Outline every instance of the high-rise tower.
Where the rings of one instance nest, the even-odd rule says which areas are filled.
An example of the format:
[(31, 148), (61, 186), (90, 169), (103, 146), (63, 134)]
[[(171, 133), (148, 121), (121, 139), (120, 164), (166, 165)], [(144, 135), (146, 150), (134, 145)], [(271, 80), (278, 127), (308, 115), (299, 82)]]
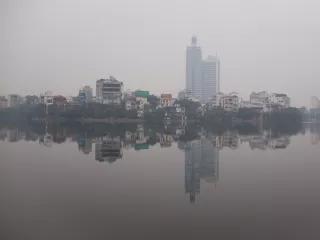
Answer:
[(200, 101), (204, 103), (206, 103), (210, 101), (220, 90), (220, 60), (215, 56), (208, 56), (208, 58), (207, 59), (202, 61), (202, 93)]
[(202, 88), (201, 79), (202, 78), (201, 67), (202, 56), (201, 49), (197, 44), (197, 39), (194, 35), (192, 38), (191, 46), (187, 46), (186, 61), (186, 87), (187, 95), (194, 97), (200, 100), (201, 96), (201, 92)]
[(217, 57), (209, 56), (206, 60), (202, 60), (202, 56), (201, 49), (197, 44), (197, 39), (194, 35), (192, 38), (191, 45), (187, 47), (186, 62), (186, 91), (188, 96), (198, 99), (200, 102), (205, 103), (209, 102), (220, 90), (220, 61)]

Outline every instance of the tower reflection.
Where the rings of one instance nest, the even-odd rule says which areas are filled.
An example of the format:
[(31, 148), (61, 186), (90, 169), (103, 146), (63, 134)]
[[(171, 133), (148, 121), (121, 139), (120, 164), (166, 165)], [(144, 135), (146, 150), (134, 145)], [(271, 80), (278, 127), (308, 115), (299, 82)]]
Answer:
[(200, 139), (194, 140), (187, 143), (185, 147), (185, 193), (189, 194), (190, 202), (196, 202), (196, 195), (200, 193), (200, 183), (201, 179), (211, 183), (216, 183), (219, 179), (219, 150), (213, 144), (209, 139), (203, 137)]

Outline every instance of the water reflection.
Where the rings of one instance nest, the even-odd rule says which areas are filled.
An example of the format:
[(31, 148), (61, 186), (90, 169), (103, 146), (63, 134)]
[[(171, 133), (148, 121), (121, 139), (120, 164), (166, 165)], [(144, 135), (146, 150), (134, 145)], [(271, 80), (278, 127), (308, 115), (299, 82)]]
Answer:
[(185, 192), (190, 196), (190, 202), (195, 202), (196, 198), (196, 195), (200, 193), (200, 180), (202, 179), (208, 182), (212, 183), (216, 183), (219, 178), (219, 149), (208, 139), (203, 137), (196, 140), (190, 141), (186, 143), (184, 148), (185, 154)]
[[(215, 186), (219, 180), (219, 161), (220, 151), (225, 148), (233, 150), (238, 148), (242, 145), (246, 145), (252, 150), (269, 150), (284, 149), (288, 147), (290, 143), (290, 136), (299, 132), (305, 133), (303, 128), (294, 132), (277, 132), (272, 130), (240, 131), (236, 129), (229, 129), (225, 131), (216, 132), (206, 130), (200, 126), (193, 126), (185, 127), (178, 126), (152, 127), (140, 124), (136, 125), (110, 125), (66, 126), (49, 125), (41, 126), (24, 126), (4, 127), (0, 128), (0, 141), (16, 142), (21, 140), (28, 141), (38, 141), (40, 145), (47, 147), (51, 147), (55, 144), (60, 144), (68, 141), (77, 143), (79, 151), (87, 155), (92, 153), (96, 162), (107, 163), (113, 163), (121, 159), (127, 152), (123, 150), (133, 149), (136, 151), (143, 151), (152, 148), (152, 146), (157, 145), (161, 148), (170, 148), (175, 142), (178, 148), (184, 152), (184, 167), (185, 177), (184, 184), (185, 192), (188, 196), (191, 203), (195, 202), (200, 192), (201, 181), (204, 181)], [(320, 143), (320, 132), (318, 127), (310, 127), (311, 138), (312, 145)]]
[(320, 125), (318, 124), (311, 124), (309, 130), (310, 128), (311, 138), (311, 144), (316, 145), (320, 143)]
[[(70, 126), (56, 126), (52, 128), (35, 126), (26, 128), (21, 126), (9, 127), (0, 126), (0, 141), (17, 142), (22, 140), (27, 141), (33, 141), (50, 148), (54, 144), (60, 144), (68, 141), (77, 142), (79, 150), (85, 154), (90, 154), (93, 150), (93, 144), (96, 149), (97, 160), (105, 159), (108, 162), (114, 162), (107, 160), (108, 152), (111, 155), (115, 155), (116, 159), (121, 158), (122, 154), (121, 149), (145, 150), (156, 144), (163, 148), (169, 147), (176, 142), (180, 148), (186, 150), (186, 145), (191, 144), (195, 141), (210, 141), (213, 148), (221, 150), (222, 148), (236, 149), (241, 145), (246, 144), (253, 150), (257, 149), (261, 150), (286, 148), (290, 143), (290, 136), (299, 132), (304, 133), (304, 131), (300, 131), (293, 133), (288, 133), (275, 132), (271, 130), (264, 130), (252, 132), (240, 132), (236, 129), (219, 132), (210, 132), (198, 126), (183, 129), (179, 128), (155, 128), (149, 127), (139, 124), (140, 125), (116, 128), (112, 126), (79, 126), (75, 128)], [(310, 127), (311, 139), (311, 143), (316, 144), (320, 143), (320, 128), (315, 126)], [(111, 153), (113, 149), (117, 149), (115, 154)], [(102, 150), (105, 154), (100, 154)]]
[(103, 136), (105, 137), (100, 137), (96, 139), (95, 150), (95, 159), (100, 162), (107, 162), (111, 163), (116, 161), (118, 159), (122, 158), (122, 142), (120, 138), (120, 136), (115, 137), (109, 136)]

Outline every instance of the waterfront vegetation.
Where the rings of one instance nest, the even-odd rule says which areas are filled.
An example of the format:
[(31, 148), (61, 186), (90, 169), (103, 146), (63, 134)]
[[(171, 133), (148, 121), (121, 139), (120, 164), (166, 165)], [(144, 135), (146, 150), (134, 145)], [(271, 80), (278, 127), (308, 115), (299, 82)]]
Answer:
[[(60, 123), (72, 123), (76, 122), (85, 123), (103, 122), (108, 123), (118, 123), (143, 122), (150, 125), (157, 126), (163, 126), (166, 108), (155, 108), (156, 104), (146, 107), (143, 118), (138, 118), (136, 110), (126, 111), (123, 105), (117, 106), (108, 105), (93, 103), (82, 105), (51, 105), (47, 106), (40, 104), (30, 105), (26, 104), (13, 108), (8, 108), (0, 111), (0, 121), (8, 123), (21, 122), (33, 123), (46, 121)], [(188, 124), (199, 124), (209, 129), (220, 130), (231, 128), (246, 129), (266, 128), (281, 129), (293, 129), (301, 126), (303, 119), (303, 113), (298, 108), (289, 108), (268, 112), (262, 112), (261, 110), (246, 108), (241, 108), (236, 112), (229, 112), (225, 111), (221, 108), (205, 109), (200, 107), (200, 104), (195, 102), (185, 100), (177, 102), (183, 109)], [(181, 125), (187, 124), (177, 121), (170, 124)]]

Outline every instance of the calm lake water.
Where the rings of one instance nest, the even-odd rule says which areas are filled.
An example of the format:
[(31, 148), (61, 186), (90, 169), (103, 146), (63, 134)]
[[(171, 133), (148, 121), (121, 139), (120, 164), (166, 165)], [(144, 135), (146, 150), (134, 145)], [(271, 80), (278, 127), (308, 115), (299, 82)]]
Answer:
[(213, 133), (200, 128), (191, 128), (186, 133), (184, 129), (153, 129), (139, 125), (128, 127), (88, 127), (84, 130), (73, 127), (44, 127), (40, 129), (33, 127), (1, 127), (0, 132), (0, 239), (6, 240), (89, 239), (320, 239), (320, 127), (306, 126), (296, 132), (252, 131), (229, 131)]

